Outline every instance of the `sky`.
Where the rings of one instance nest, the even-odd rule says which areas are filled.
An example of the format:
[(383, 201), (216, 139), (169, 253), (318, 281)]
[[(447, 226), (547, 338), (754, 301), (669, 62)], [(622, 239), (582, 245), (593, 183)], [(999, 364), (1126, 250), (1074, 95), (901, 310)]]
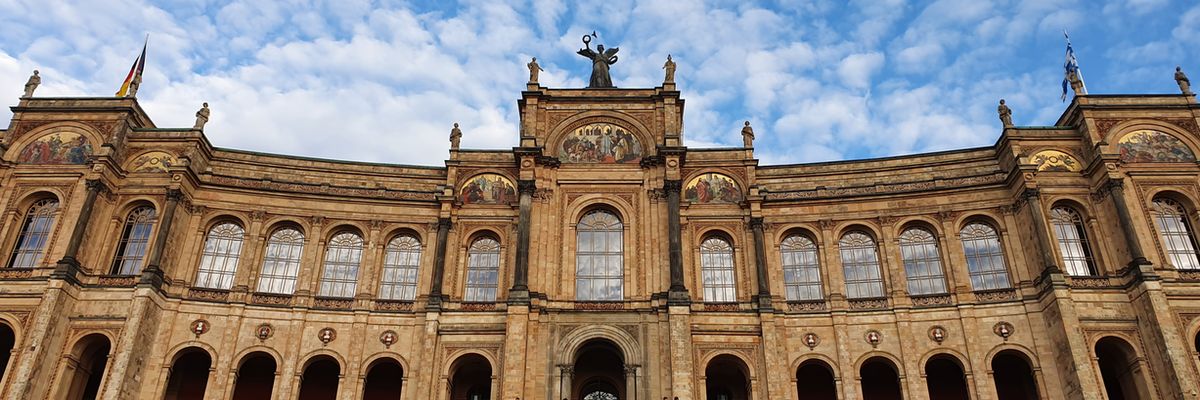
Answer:
[[(508, 149), (517, 144), (517, 101), (529, 75), (525, 63), (538, 56), (543, 87), (586, 87), (591, 63), (577, 54), (584, 33), (598, 32), (597, 43), (620, 47), (619, 60), (611, 69), (615, 86), (628, 88), (661, 86), (667, 53), (677, 62), (676, 84), (686, 102), (683, 136), (688, 147), (740, 146), (742, 121), (751, 120), (756, 134), (756, 155), (764, 165), (868, 158), (993, 145), (1001, 132), (995, 104), (1006, 98), (1016, 125), (1052, 125), (1067, 106), (1060, 100), (1066, 29), (1070, 34), (1090, 94), (1179, 93), (1172, 75), (1177, 64), (1200, 79), (1200, 2), (1189, 0), (783, 0), (774, 2), (670, 0), (528, 1), (209, 0), (0, 0), (0, 104), (15, 105), (33, 68), (44, 78), (36, 96), (113, 96), (149, 34), (149, 49), (139, 102), (159, 127), (190, 127), (201, 102), (209, 102), (213, 114), (204, 132), (216, 147), (347, 160), (438, 166), (448, 157), (448, 133), (454, 121), (462, 124), (464, 148)], [(11, 120), (11, 110), (3, 107), (0, 120)]]

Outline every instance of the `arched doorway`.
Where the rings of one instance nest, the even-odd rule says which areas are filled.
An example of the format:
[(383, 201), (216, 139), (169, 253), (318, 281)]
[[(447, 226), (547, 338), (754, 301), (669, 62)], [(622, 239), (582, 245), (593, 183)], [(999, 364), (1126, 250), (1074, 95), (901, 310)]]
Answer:
[(705, 368), (705, 388), (708, 400), (748, 400), (751, 392), (748, 375), (748, 368), (741, 359), (732, 355), (725, 354), (714, 357)]
[(1141, 370), (1140, 363), (1134, 350), (1130, 344), (1122, 339), (1110, 336), (1100, 339), (1095, 346), (1095, 353), (1107, 395), (1110, 400), (1126, 400), (1150, 398), (1149, 390), (1141, 378)]
[(103, 380), (111, 346), (109, 339), (101, 334), (90, 334), (77, 341), (67, 359), (60, 393), (66, 394), (62, 398), (69, 400), (91, 400), (96, 399)]
[(458, 358), (452, 365), (451, 378), (449, 382), (450, 400), (491, 400), (491, 382), (492, 370), (489, 360), (478, 354), (467, 354)]
[(250, 400), (271, 398), (277, 367), (275, 359), (268, 353), (257, 351), (244, 356), (239, 366), (235, 381), (232, 400)]
[(1038, 400), (1038, 390), (1031, 364), (1024, 354), (1014, 350), (1002, 350), (994, 356), (991, 363), (992, 375), (999, 400)]
[(613, 343), (607, 340), (597, 339), (584, 343), (576, 352), (574, 362), (574, 369), (572, 394), (571, 398), (590, 400), (609, 400), (624, 399), (628, 397), (625, 385), (623, 352)]
[(0, 322), (0, 383), (5, 382), (4, 379), (13, 349), (14, 349), (16, 336), (14, 330), (8, 325)]
[(925, 376), (930, 400), (970, 400), (969, 391), (965, 373), (958, 359), (948, 354), (940, 354), (934, 356), (927, 361), (925, 367)]
[(393, 400), (400, 399), (404, 376), (404, 372), (403, 368), (399, 362), (390, 358), (382, 358), (373, 362), (369, 368), (364, 381), (363, 400)]
[(799, 400), (838, 400), (835, 378), (831, 367), (823, 361), (815, 359), (810, 359), (802, 363), (797, 370), (796, 377), (798, 396)]
[(163, 400), (203, 400), (208, 381), (212, 360), (208, 352), (200, 348), (190, 347), (179, 352), (168, 373), (168, 378)]
[(890, 360), (883, 357), (876, 356), (865, 361), (860, 368), (861, 386), (864, 400), (903, 400), (902, 391), (897, 366)]
[(311, 358), (304, 369), (301, 382), (298, 400), (336, 400), (337, 396), (340, 371), (339, 363), (331, 357), (322, 355)]

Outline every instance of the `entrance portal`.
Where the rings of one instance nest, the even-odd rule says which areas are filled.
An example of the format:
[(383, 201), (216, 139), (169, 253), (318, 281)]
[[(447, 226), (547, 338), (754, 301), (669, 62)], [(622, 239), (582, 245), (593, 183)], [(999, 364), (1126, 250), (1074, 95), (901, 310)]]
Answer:
[(271, 398), (275, 379), (276, 365), (275, 359), (268, 353), (258, 351), (246, 355), (239, 366), (232, 396), (233, 400), (246, 400)]
[(749, 399), (750, 388), (746, 365), (737, 357), (725, 354), (717, 356), (710, 361), (705, 369), (706, 391), (708, 400), (745, 400)]
[(477, 354), (468, 354), (460, 357), (453, 363), (451, 377), (449, 382), (450, 400), (491, 400), (491, 390), (492, 368), (487, 359)]
[(615, 400), (627, 398), (624, 375), (624, 363), (622, 351), (614, 344), (606, 340), (597, 339), (586, 343), (577, 351), (574, 366), (574, 379), (571, 398), (589, 400)]

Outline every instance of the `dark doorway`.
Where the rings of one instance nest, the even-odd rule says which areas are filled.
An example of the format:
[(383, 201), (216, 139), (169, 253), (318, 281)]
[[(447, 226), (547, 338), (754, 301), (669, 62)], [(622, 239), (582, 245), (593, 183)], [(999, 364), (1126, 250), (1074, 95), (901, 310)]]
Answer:
[(719, 355), (711, 360), (706, 367), (705, 371), (707, 399), (712, 400), (748, 400), (750, 391), (748, 375), (748, 369), (741, 359), (731, 355)]
[(999, 400), (1038, 400), (1038, 390), (1033, 371), (1031, 366), (1024, 354), (1014, 350), (1004, 350), (994, 356), (991, 363), (993, 377)]
[(1140, 369), (1138, 361), (1133, 349), (1126, 341), (1116, 337), (1106, 337), (1101, 339), (1096, 343), (1095, 352), (1107, 395), (1110, 400), (1129, 400), (1145, 398), (1149, 398), (1149, 394), (1140, 378)]
[(450, 400), (490, 400), (492, 371), (491, 366), (487, 359), (477, 354), (468, 354), (460, 357), (452, 364), (451, 379), (449, 383)]
[(66, 389), (66, 400), (93, 400), (97, 398), (104, 376), (111, 344), (107, 337), (100, 334), (91, 334), (79, 340), (73, 350), (64, 381), (70, 382)]
[(873, 357), (864, 362), (860, 368), (861, 383), (864, 400), (903, 400), (899, 376), (896, 366), (888, 359), (881, 357)]
[(5, 375), (11, 355), (15, 345), (15, 334), (11, 327), (0, 322), (0, 381), (2, 381)]
[(203, 400), (208, 381), (211, 364), (211, 358), (205, 350), (193, 347), (181, 351), (178, 355), (170, 370), (163, 400)]
[(970, 400), (969, 392), (965, 374), (958, 360), (953, 356), (942, 354), (931, 357), (926, 363), (925, 368), (926, 381), (930, 400)]
[(252, 352), (244, 357), (238, 369), (232, 397), (233, 400), (244, 400), (267, 399), (271, 398), (276, 372), (276, 362), (272, 356), (264, 352)]
[(573, 388), (571, 398), (592, 400), (596, 399), (610, 400), (627, 398), (624, 376), (624, 367), (623, 352), (611, 342), (606, 340), (593, 340), (582, 345), (576, 353), (574, 364)]
[(302, 376), (298, 400), (337, 400), (340, 367), (337, 361), (327, 356), (317, 356), (310, 360)]
[(808, 360), (801, 364), (797, 371), (796, 379), (797, 381), (798, 399), (802, 400), (838, 400), (835, 379), (830, 366), (822, 360), (813, 360)]
[(375, 361), (368, 371), (364, 384), (363, 400), (395, 400), (400, 399), (403, 382), (403, 378), (404, 370), (398, 361), (388, 358), (384, 358)]

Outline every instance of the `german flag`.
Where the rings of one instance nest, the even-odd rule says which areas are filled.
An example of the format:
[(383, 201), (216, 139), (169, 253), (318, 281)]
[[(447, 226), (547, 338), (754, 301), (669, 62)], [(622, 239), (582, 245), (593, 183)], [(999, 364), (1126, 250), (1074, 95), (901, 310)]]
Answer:
[(128, 74), (120, 88), (115, 95), (117, 97), (126, 97), (129, 87), (135, 76), (141, 77), (144, 69), (146, 54), (146, 50), (148, 43), (148, 35), (146, 41), (144, 44), (142, 52), (132, 65)]

